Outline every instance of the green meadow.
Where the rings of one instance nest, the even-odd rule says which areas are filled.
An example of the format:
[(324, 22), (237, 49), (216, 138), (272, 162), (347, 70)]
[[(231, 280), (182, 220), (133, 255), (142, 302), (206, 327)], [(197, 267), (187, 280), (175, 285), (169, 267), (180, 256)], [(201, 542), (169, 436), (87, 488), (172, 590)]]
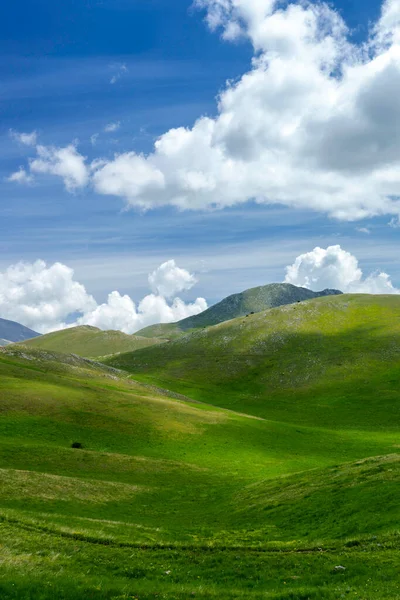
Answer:
[(116, 353), (132, 351), (160, 343), (162, 340), (134, 335), (127, 335), (120, 331), (102, 331), (96, 327), (88, 326), (80, 326), (58, 331), (30, 339), (22, 343), (31, 347), (60, 352), (64, 352), (73, 353), (83, 357), (96, 358)]
[(357, 598), (364, 600), (400, 598), (399, 558), (400, 534), (400, 433), (400, 301), (397, 297), (334, 296), (278, 308), (222, 323), (170, 342), (106, 359), (107, 365), (47, 349), (12, 345), (0, 350), (0, 598), (5, 600), (152, 599), (267, 599), (291, 600)]

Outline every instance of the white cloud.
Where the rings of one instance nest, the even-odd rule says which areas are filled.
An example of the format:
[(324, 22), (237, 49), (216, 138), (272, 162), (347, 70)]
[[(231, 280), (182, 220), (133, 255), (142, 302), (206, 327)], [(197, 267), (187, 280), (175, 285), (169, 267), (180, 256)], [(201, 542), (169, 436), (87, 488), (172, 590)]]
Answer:
[(172, 298), (174, 295), (183, 291), (191, 289), (197, 282), (195, 276), (184, 269), (178, 267), (173, 259), (162, 264), (153, 272), (149, 275), (148, 279), (151, 290), (156, 294), (168, 298)]
[(75, 145), (71, 144), (67, 146), (59, 148), (40, 145), (36, 146), (37, 158), (30, 160), (30, 171), (34, 173), (49, 174), (61, 177), (67, 190), (72, 192), (78, 188), (85, 186), (88, 183), (89, 175), (87, 167), (85, 163), (85, 158), (77, 150)]
[(371, 230), (369, 228), (365, 227), (359, 227), (355, 229), (360, 233), (363, 233), (368, 235), (371, 234)]
[(324, 249), (316, 246), (313, 251), (298, 256), (293, 264), (287, 267), (285, 282), (318, 291), (328, 288), (341, 290), (346, 293), (392, 294), (398, 294), (400, 291), (393, 286), (389, 275), (383, 272), (372, 273), (365, 278), (355, 256), (336, 245)]
[(121, 124), (120, 121), (116, 122), (107, 124), (104, 128), (104, 132), (110, 133), (115, 132), (120, 129)]
[(102, 329), (116, 329), (131, 334), (147, 326), (158, 323), (166, 323), (178, 321), (186, 317), (198, 314), (207, 308), (207, 302), (202, 298), (198, 298), (193, 304), (186, 304), (179, 298), (175, 298), (170, 305), (163, 296), (150, 294), (143, 298), (137, 307), (128, 295), (121, 296), (118, 292), (114, 291), (109, 295), (107, 303), (100, 305), (93, 311), (86, 314), (78, 320), (78, 324), (86, 324), (98, 327)]
[(176, 266), (175, 261), (169, 261), (161, 266), (149, 276), (149, 281), (155, 276), (154, 292), (144, 297), (137, 306), (127, 294), (123, 296), (117, 291), (110, 293), (106, 303), (99, 305), (80, 282), (75, 281), (73, 270), (59, 262), (49, 266), (43, 261), (39, 260), (32, 264), (20, 263), (11, 266), (4, 272), (0, 274), (0, 315), (5, 318), (19, 322), (37, 331), (43, 333), (76, 325), (88, 324), (104, 329), (116, 329), (131, 334), (148, 325), (171, 322), (200, 313), (207, 308), (207, 303), (202, 297), (191, 303), (186, 303), (177, 296), (170, 301), (161, 294), (166, 293), (170, 299), (179, 291), (190, 289), (196, 280), (192, 274)]
[[(227, 40), (245, 36), (253, 46), (254, 54), (251, 69), (235, 82), (230, 82), (218, 98), (218, 115), (214, 118), (200, 116), (192, 128), (176, 128), (165, 133), (156, 142), (152, 153), (144, 155), (132, 151), (116, 155), (112, 160), (95, 160), (91, 167), (91, 184), (98, 193), (119, 196), (130, 206), (150, 209), (165, 205), (186, 209), (223, 208), (253, 199), (260, 203), (277, 204), (320, 211), (339, 219), (354, 220), (382, 214), (400, 215), (400, 95), (400, 0), (385, 0), (381, 17), (372, 27), (368, 41), (358, 46), (350, 42), (346, 25), (339, 14), (323, 2), (291, 2), (284, 6), (276, 0), (197, 0), (196, 4), (205, 11), (208, 24), (213, 30), (220, 29)], [(127, 65), (116, 65), (116, 73), (123, 73)]]
[(117, 155), (114, 160), (110, 162), (102, 161), (93, 164), (93, 171), (92, 181), (95, 188), (99, 193), (120, 196), (131, 196), (135, 197), (136, 205), (145, 208), (151, 208), (152, 204), (145, 196), (141, 199), (140, 194), (143, 189), (152, 190), (155, 198), (164, 187), (164, 176), (162, 172), (156, 169), (143, 157), (134, 153), (125, 153), (127, 154)]
[(44, 261), (39, 260), (32, 264), (26, 263), (20, 263), (11, 266), (4, 272), (0, 274), (0, 315), (5, 318), (19, 322), (35, 330), (42, 332), (60, 328), (66, 326), (64, 322), (69, 314), (76, 312), (87, 312), (93, 310), (96, 305), (94, 299), (86, 292), (85, 287), (73, 279), (73, 270), (58, 262), (48, 267)]
[(37, 133), (38, 132), (34, 131), (30, 133), (21, 133), (11, 130), (10, 131), (10, 136), (16, 141), (24, 145), (31, 146), (35, 146), (37, 142)]
[[(64, 147), (59, 147), (39, 145), (36, 146), (36, 157), (29, 160), (28, 170), (22, 167), (8, 177), (8, 181), (19, 183), (32, 183), (34, 174), (48, 174), (60, 177), (63, 181), (66, 188), (69, 192), (74, 192), (76, 189), (84, 187), (89, 183), (90, 170), (86, 164), (86, 157), (82, 156), (78, 151), (75, 144), (70, 144)], [(92, 135), (91, 142), (95, 143)], [(17, 134), (20, 136), (29, 134)]]
[[(187, 209), (229, 206), (252, 199), (265, 203), (276, 203), (319, 210), (338, 218), (350, 220), (386, 213), (400, 213), (400, 126), (400, 106), (397, 101), (400, 91), (400, 41), (398, 33), (400, 9), (398, 1), (384, 3), (382, 19), (375, 25), (367, 46), (354, 46), (348, 40), (346, 27), (339, 14), (325, 4), (291, 3), (285, 8), (271, 0), (198, 0), (197, 5), (206, 10), (208, 24), (212, 29), (221, 28), (226, 39), (246, 35), (255, 48), (252, 69), (236, 83), (228, 84), (218, 100), (219, 115), (214, 119), (201, 117), (191, 129), (180, 128), (171, 130), (159, 138), (152, 154), (145, 157), (131, 152), (98, 166), (93, 183), (97, 191), (122, 196), (130, 206), (153, 207), (168, 204)], [(123, 163), (127, 172), (116, 174), (114, 167)], [(144, 179), (140, 175), (147, 167), (148, 178)]]
[(109, 83), (113, 85), (118, 82), (121, 77), (128, 72), (128, 68), (126, 64), (117, 64), (112, 67), (114, 73), (111, 78)]
[(27, 173), (27, 171), (22, 167), (20, 167), (19, 170), (11, 174), (7, 179), (10, 183), (11, 182), (22, 184), (29, 184), (33, 182), (33, 177)]
[(391, 227), (395, 229), (400, 228), (400, 221), (399, 217), (393, 217), (388, 224)]
[(93, 147), (94, 146), (97, 144), (98, 136), (99, 138), (99, 133), (96, 133), (92, 135), (91, 134), (90, 141)]

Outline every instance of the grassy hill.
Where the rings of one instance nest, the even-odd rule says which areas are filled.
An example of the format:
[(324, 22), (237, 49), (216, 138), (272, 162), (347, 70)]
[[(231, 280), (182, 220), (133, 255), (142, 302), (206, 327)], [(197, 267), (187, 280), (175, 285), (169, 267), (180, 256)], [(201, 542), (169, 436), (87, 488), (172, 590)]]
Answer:
[(229, 296), (200, 314), (185, 319), (173, 324), (161, 324), (150, 326), (137, 333), (146, 337), (161, 337), (165, 339), (175, 339), (190, 331), (207, 327), (229, 320), (279, 306), (300, 302), (324, 296), (342, 294), (336, 290), (325, 290), (321, 292), (315, 292), (289, 284), (283, 283), (279, 284), (271, 284), (246, 290), (240, 293)]
[(185, 330), (181, 328), (179, 321), (175, 323), (164, 323), (152, 325), (145, 328), (139, 331), (138, 335), (152, 339), (154, 337), (163, 339), (168, 341), (176, 339), (182, 337), (186, 333), (192, 330)]
[(40, 336), (40, 334), (16, 322), (0, 318), (0, 346), (5, 345), (12, 342), (22, 342), (28, 339)]
[(220, 324), (185, 336), (162, 347), (155, 347), (109, 359), (109, 364), (128, 370), (144, 381), (152, 381), (196, 399), (269, 419), (313, 426), (328, 426), (332, 423), (352, 428), (397, 427), (400, 415), (400, 405), (398, 393), (400, 346), (400, 296), (341, 295), (322, 298), (299, 304), (286, 306)]
[(400, 408), (400, 297), (336, 296), (274, 309), (202, 330), (175, 341), (116, 357), (107, 364), (31, 346), (13, 345), (0, 349), (0, 597), (5, 600), (103, 600), (272, 599), (277, 600), (398, 599), (400, 461), (398, 427)]
[(142, 337), (134, 335), (128, 335), (118, 331), (103, 331), (97, 328), (90, 326), (80, 326), (59, 331), (47, 334), (25, 342), (28, 346), (61, 352), (74, 353), (84, 357), (95, 358), (121, 352), (133, 351), (142, 348), (161, 343), (163, 340)]

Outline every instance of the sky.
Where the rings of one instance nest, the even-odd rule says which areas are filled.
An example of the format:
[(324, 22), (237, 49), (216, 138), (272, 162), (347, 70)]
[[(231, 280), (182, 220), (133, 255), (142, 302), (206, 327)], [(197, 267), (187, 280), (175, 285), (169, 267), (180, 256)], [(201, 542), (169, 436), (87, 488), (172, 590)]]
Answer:
[(348, 292), (398, 293), (400, 286), (398, 252), (400, 196), (400, 0), (338, 0), (329, 4), (264, 0), (70, 0), (59, 2), (22, 0), (19, 4), (3, 3), (0, 10), (0, 315), (42, 332), (85, 323), (132, 333), (154, 322), (175, 320), (198, 312), (226, 296), (254, 286), (283, 281), (315, 289), (333, 286)]

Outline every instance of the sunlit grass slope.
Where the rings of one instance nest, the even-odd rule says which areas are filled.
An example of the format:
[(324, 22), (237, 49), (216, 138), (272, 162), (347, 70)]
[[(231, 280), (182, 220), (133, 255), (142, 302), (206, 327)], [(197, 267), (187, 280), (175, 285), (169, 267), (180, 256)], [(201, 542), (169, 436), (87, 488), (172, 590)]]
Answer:
[(32, 347), (61, 352), (74, 353), (80, 356), (94, 358), (116, 353), (133, 351), (142, 348), (161, 343), (162, 340), (125, 334), (119, 331), (103, 331), (97, 328), (89, 326), (80, 326), (51, 333), (32, 339), (24, 343)]
[(128, 370), (146, 381), (153, 381), (199, 400), (281, 422), (331, 428), (339, 428), (356, 432), (397, 431), (400, 418), (400, 296), (343, 295), (318, 299), (303, 303), (282, 307), (224, 323), (186, 336), (166, 345), (119, 356), (109, 360), (109, 364)]
[[(154, 385), (136, 382), (125, 373), (89, 360), (30, 347), (13, 345), (0, 350), (0, 596), (2, 600), (154, 599), (223, 598), (336, 599), (348, 595), (366, 600), (398, 598), (399, 455), (396, 427), (380, 423), (376, 412), (376, 427), (360, 428), (255, 417), (200, 402), (189, 401)], [(361, 422), (370, 409), (367, 403), (359, 408)], [(70, 447), (76, 441), (84, 448)]]

